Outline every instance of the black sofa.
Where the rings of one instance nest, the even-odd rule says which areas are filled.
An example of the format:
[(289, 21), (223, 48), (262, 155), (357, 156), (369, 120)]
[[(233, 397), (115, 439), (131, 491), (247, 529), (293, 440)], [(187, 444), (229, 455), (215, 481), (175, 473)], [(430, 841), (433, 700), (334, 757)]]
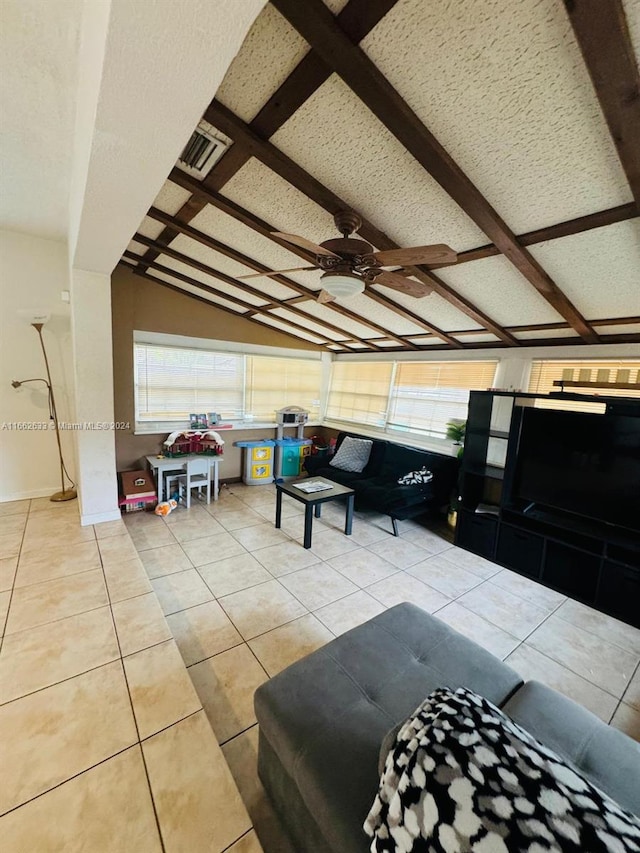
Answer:
[[(428, 512), (438, 511), (447, 505), (457, 480), (458, 462), (456, 458), (383, 440), (371, 439), (373, 443), (368, 463), (361, 473), (352, 473), (330, 465), (331, 457), (309, 456), (305, 459), (304, 468), (310, 476), (320, 476), (354, 489), (356, 509), (372, 509), (391, 516), (394, 535), (398, 535), (397, 521)], [(422, 484), (400, 485), (397, 480), (410, 472), (419, 470), (424, 467), (433, 473), (432, 482)], [(336, 442), (336, 452), (347, 435), (357, 438), (366, 438), (353, 433), (340, 432)]]

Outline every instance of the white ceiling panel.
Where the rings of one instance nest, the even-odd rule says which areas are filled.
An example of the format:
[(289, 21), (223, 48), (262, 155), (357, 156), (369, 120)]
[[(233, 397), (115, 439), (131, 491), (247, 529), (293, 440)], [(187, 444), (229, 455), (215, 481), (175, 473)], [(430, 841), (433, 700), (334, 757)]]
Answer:
[[(504, 256), (496, 256), (438, 270), (438, 276), (460, 294), (499, 324), (504, 326), (546, 323), (564, 320), (561, 316), (516, 269)], [(457, 328), (471, 328), (468, 324)], [(556, 279), (556, 283), (562, 288), (562, 283)], [(553, 278), (552, 270), (547, 270)]]
[(334, 15), (337, 15), (347, 4), (349, 0), (323, 0), (326, 6), (331, 10)]
[(175, 215), (188, 200), (191, 196), (191, 193), (171, 181), (167, 180), (158, 194), (154, 202), (153, 206), (170, 215)]
[(216, 94), (218, 99), (246, 122), (251, 121), (265, 103), (277, 90), (308, 51), (308, 45), (271, 5), (267, 4), (254, 23)]
[(142, 255), (146, 251), (147, 247), (133, 240), (127, 245), (127, 251), (134, 253), (138, 255)]
[(199, 296), (209, 301), (215, 306), (227, 308), (238, 314), (245, 314), (247, 309), (238, 306), (235, 302), (228, 301), (223, 298), (211, 295), (204, 292), (195, 287), (177, 280), (166, 274), (157, 272), (153, 272), (154, 277), (160, 279), (178, 287), (187, 293)]
[(374, 289), (379, 291), (403, 307), (445, 331), (472, 329), (481, 327), (449, 302), (434, 292), (425, 297), (417, 298), (376, 285)]
[(339, 78), (334, 75), (315, 92), (272, 138), (273, 143), (394, 240), (406, 246), (446, 242), (459, 251), (486, 243), (484, 235)]
[[(344, 316), (338, 312), (326, 306), (314, 301), (307, 301), (309, 302), (300, 303), (300, 307), (307, 313), (319, 320), (331, 323), (339, 328), (344, 329), (347, 334), (353, 335), (364, 339), (379, 336), (380, 333), (374, 330), (370, 327)], [(345, 300), (344, 303), (339, 303), (352, 310), (349, 300)]]
[(260, 315), (255, 315), (254, 319), (264, 324), (278, 329), (287, 333), (316, 344), (321, 345), (325, 342), (322, 339), (309, 334), (307, 334), (288, 325), (288, 324), (269, 315), (262, 314)]
[(630, 201), (631, 195), (564, 8), (557, 0), (487, 0), (483, 2), (400, 0), (363, 42), (367, 54), (517, 234)]
[(428, 339), (418, 338), (408, 338), (408, 340), (421, 346), (427, 346), (442, 345), (443, 343), (441, 339), (437, 338)]
[[(193, 259), (210, 266), (235, 278), (239, 276), (251, 274), (254, 270), (239, 263), (183, 235), (179, 235), (171, 244), (172, 248)], [(247, 284), (265, 293), (268, 296), (278, 299), (285, 299), (298, 295), (296, 291), (278, 283), (267, 277), (249, 280)]]
[[(262, 236), (237, 220), (208, 204), (190, 223), (193, 227), (238, 250), (274, 270), (295, 266), (298, 258), (269, 239)], [(297, 274), (290, 274), (288, 277), (297, 279)]]
[(530, 251), (584, 316), (589, 319), (634, 316), (640, 313), (640, 221), (636, 219), (531, 246)]
[(336, 341), (349, 336), (346, 334), (340, 334), (300, 316), (288, 310), (281, 308), (271, 310), (271, 314), (279, 317), (284, 320), (289, 320), (304, 326), (310, 330), (325, 338)]
[(500, 339), (495, 336), (487, 333), (485, 334), (455, 336), (462, 344), (467, 343), (488, 342), (501, 343)]
[(259, 298), (249, 293), (245, 292), (242, 288), (231, 285), (215, 277), (205, 274), (171, 258), (165, 257), (162, 258), (163, 266), (168, 267), (218, 290), (252, 305), (259, 306), (269, 303), (266, 298)]
[(513, 332), (513, 337), (519, 340), (531, 340), (561, 338), (575, 338), (576, 340), (580, 340), (580, 336), (572, 329), (552, 329), (550, 330), (527, 331), (517, 332)]
[[(361, 294), (338, 301), (340, 304), (359, 315), (364, 321), (369, 320), (389, 331), (399, 335), (406, 335), (424, 332), (423, 328), (397, 314), (393, 311), (368, 298), (365, 294)], [(381, 332), (377, 332), (372, 336), (379, 337)]]
[(138, 232), (147, 238), (155, 240), (163, 230), (164, 226), (160, 223), (147, 217), (145, 218), (138, 228)]
[(315, 242), (320, 242), (327, 239), (340, 236), (336, 229), (331, 215), (282, 178), (255, 159), (251, 159), (224, 187), (224, 195), (274, 226), (274, 230), (300, 234)]
[(622, 4), (625, 12), (629, 28), (631, 40), (636, 58), (640, 65), (640, 0), (623, 0)]
[(633, 334), (631, 333), (640, 334), (640, 323), (634, 323), (636, 324), (615, 325), (599, 326), (595, 327), (596, 332), (600, 335), (619, 334)]

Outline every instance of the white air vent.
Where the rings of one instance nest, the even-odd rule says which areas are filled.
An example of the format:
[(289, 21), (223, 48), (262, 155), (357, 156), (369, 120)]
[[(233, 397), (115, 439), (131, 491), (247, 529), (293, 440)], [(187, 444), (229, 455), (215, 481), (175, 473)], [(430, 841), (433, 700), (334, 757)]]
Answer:
[(177, 162), (178, 167), (197, 179), (202, 180), (230, 145), (230, 140), (221, 134), (205, 121), (201, 121), (192, 134)]

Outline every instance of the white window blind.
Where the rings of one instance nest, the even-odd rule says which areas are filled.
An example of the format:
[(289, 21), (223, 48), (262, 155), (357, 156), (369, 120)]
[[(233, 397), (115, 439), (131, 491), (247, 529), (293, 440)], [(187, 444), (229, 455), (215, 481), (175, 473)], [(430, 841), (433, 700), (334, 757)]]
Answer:
[[(598, 382), (623, 382), (640, 383), (640, 378), (640, 359), (605, 359), (599, 360), (533, 360), (528, 390), (532, 393), (546, 394), (560, 391), (560, 387), (553, 385), (555, 380), (562, 380)], [(537, 400), (534, 405), (540, 407), (589, 412), (601, 412), (605, 404), (595, 402), (563, 401), (560, 406), (557, 400)], [(640, 384), (636, 390), (598, 387), (591, 388), (567, 387), (566, 392), (597, 395), (640, 398)]]
[(203, 350), (135, 343), (135, 377), (136, 421), (188, 420), (190, 413), (218, 412), (224, 419), (237, 419), (243, 417), (244, 383), (244, 358), (242, 354), (212, 352)]
[(322, 364), (319, 360), (279, 357), (247, 356), (246, 411), (257, 421), (275, 421), (275, 411), (286, 406), (297, 405), (309, 411), (309, 420), (318, 420), (320, 415), (320, 392), (322, 380)]
[(410, 431), (445, 438), (447, 422), (452, 419), (466, 420), (470, 390), (485, 390), (493, 385), (497, 361), (441, 362), (401, 362), (397, 364), (391, 399), (388, 428), (402, 431)]
[(326, 415), (330, 419), (381, 427), (385, 426), (391, 379), (393, 370), (393, 362), (378, 362), (372, 363), (339, 361), (333, 363)]

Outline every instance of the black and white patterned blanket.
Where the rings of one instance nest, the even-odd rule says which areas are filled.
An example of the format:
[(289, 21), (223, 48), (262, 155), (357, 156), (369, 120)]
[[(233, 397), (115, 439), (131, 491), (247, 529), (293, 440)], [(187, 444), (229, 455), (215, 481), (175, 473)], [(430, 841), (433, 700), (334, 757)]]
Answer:
[(640, 851), (640, 821), (611, 800), (487, 700), (466, 689), (439, 688), (430, 695), (399, 730), (396, 741), (387, 758), (378, 794), (363, 828), (372, 839), (371, 853), (545, 853), (552, 851), (579, 853), (625, 853)]

